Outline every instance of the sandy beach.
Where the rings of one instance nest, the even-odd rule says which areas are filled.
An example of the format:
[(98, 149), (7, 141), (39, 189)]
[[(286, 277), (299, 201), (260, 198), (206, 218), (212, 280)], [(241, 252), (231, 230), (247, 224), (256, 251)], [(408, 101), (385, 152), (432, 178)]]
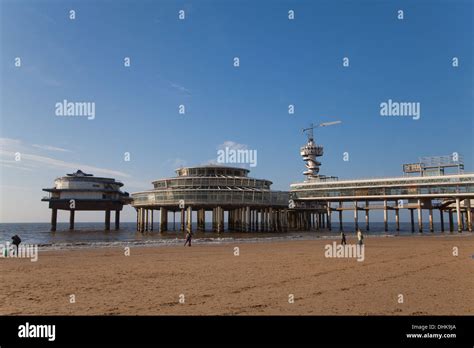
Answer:
[[(38, 262), (32, 262), (28, 259), (0, 259), (0, 313), (11, 315), (207, 315), (459, 315), (474, 314), (474, 235), (448, 235), (443, 236), (395, 237), (366, 237), (365, 261), (359, 262), (353, 258), (326, 258), (324, 246), (333, 240), (271, 242), (210, 245), (193, 245), (190, 249), (180, 246), (131, 248), (127, 257), (123, 248), (108, 248), (40, 252)], [(459, 256), (453, 256), (453, 247), (459, 247)], [(235, 247), (239, 248), (239, 256), (234, 255)], [(403, 295), (403, 303), (399, 303), (399, 295)], [(70, 302), (72, 294), (76, 303)]]

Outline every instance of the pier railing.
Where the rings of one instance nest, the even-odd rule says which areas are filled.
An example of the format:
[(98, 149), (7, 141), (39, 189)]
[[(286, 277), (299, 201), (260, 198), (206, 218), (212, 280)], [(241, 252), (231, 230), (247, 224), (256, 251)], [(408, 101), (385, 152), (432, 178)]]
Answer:
[(255, 191), (217, 190), (195, 190), (195, 193), (188, 190), (167, 190), (169, 191), (151, 192), (144, 192), (132, 194), (133, 201), (132, 206), (151, 205), (159, 206), (174, 205), (178, 205), (182, 199), (188, 205), (243, 205), (254, 206), (258, 205), (281, 206), (288, 206), (289, 200), (289, 193), (285, 191)]

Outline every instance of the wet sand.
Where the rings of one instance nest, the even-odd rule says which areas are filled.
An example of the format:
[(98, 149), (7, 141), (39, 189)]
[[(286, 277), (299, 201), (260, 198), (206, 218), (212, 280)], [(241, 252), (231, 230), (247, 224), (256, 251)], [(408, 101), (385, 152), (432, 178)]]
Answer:
[[(110, 248), (40, 252), (38, 260), (0, 258), (0, 314), (65, 315), (327, 315), (474, 315), (474, 236), (447, 235), (443, 236), (397, 237), (366, 237), (365, 261), (359, 262), (354, 259), (326, 258), (324, 246), (333, 240), (271, 242), (210, 245), (131, 248), (129, 256), (125, 256), (124, 248)], [(453, 256), (453, 247), (459, 247), (459, 256)], [(240, 255), (234, 256), (234, 247), (239, 247)], [(74, 295), (76, 303), (71, 303), (69, 295)], [(403, 295), (403, 303), (399, 303), (399, 295)]]

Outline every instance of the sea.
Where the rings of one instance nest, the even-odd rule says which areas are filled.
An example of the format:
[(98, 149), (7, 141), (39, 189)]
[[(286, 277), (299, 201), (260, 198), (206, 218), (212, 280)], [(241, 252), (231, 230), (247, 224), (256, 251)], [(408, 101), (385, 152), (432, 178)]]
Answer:
[[(87, 223), (75, 222), (75, 230), (68, 230), (69, 223), (57, 223), (57, 231), (51, 232), (49, 223), (0, 223), (0, 244), (11, 242), (11, 236), (18, 235), (24, 244), (35, 244), (45, 250), (130, 246), (158, 246), (179, 245), (184, 243), (185, 233), (180, 231), (169, 231), (162, 233), (158, 232), (159, 226), (156, 222), (154, 230), (142, 233), (136, 231), (136, 222), (122, 222), (119, 230), (104, 231), (104, 223)], [(225, 231), (219, 234), (210, 231), (202, 232), (197, 231), (194, 225), (193, 244), (248, 243), (295, 240), (335, 239), (340, 237), (338, 222), (331, 231), (327, 230), (314, 231), (274, 232), (245, 232)], [(434, 233), (429, 232), (429, 225), (424, 225), (424, 233), (411, 233), (411, 223), (400, 223), (400, 231), (396, 231), (395, 224), (389, 224), (389, 231), (385, 232), (383, 222), (371, 222), (370, 231), (364, 231), (365, 224), (359, 225), (366, 237), (384, 237), (409, 236), (420, 237), (432, 235), (440, 236), (453, 235), (473, 235), (469, 233), (449, 233), (449, 227), (445, 225), (445, 232), (441, 233), (440, 223), (434, 223)], [(355, 236), (354, 223), (344, 223), (343, 228), (347, 237)], [(206, 230), (212, 230), (209, 223)]]

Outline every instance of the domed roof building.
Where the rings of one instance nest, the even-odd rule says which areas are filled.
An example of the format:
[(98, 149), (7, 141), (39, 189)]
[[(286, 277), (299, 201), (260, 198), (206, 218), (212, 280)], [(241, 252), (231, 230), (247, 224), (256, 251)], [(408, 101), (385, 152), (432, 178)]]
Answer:
[(124, 205), (128, 204), (132, 201), (128, 193), (119, 190), (124, 184), (112, 178), (96, 177), (91, 174), (87, 174), (80, 170), (55, 179), (54, 187), (42, 189), (50, 194), (46, 197), (43, 197), (42, 201), (50, 202), (48, 207), (52, 209), (51, 228), (52, 232), (56, 230), (57, 220), (57, 210), (66, 210), (70, 211), (70, 229), (74, 229), (74, 219), (76, 210), (92, 211), (105, 210), (105, 226), (106, 230), (110, 229), (110, 212), (115, 210), (115, 228), (119, 230), (120, 212)]
[(207, 210), (212, 212), (212, 229), (217, 232), (222, 232), (225, 228), (224, 224), (227, 219), (228, 230), (247, 231), (257, 231), (282, 230), (286, 228), (286, 221), (284, 212), (288, 206), (288, 192), (280, 191), (274, 191), (270, 189), (272, 182), (268, 180), (248, 177), (249, 169), (214, 165), (204, 165), (206, 166), (184, 167), (176, 170), (177, 177), (165, 178), (153, 181), (153, 190), (132, 193), (133, 205), (137, 210), (137, 230), (142, 231), (153, 229), (153, 210), (160, 210), (160, 231), (166, 231), (168, 227), (168, 213), (172, 212), (175, 226), (175, 213), (179, 212), (181, 216), (181, 230), (185, 230), (185, 224), (188, 230), (192, 229), (192, 220), (193, 210), (197, 215), (197, 226), (199, 230), (205, 230), (205, 218)]

